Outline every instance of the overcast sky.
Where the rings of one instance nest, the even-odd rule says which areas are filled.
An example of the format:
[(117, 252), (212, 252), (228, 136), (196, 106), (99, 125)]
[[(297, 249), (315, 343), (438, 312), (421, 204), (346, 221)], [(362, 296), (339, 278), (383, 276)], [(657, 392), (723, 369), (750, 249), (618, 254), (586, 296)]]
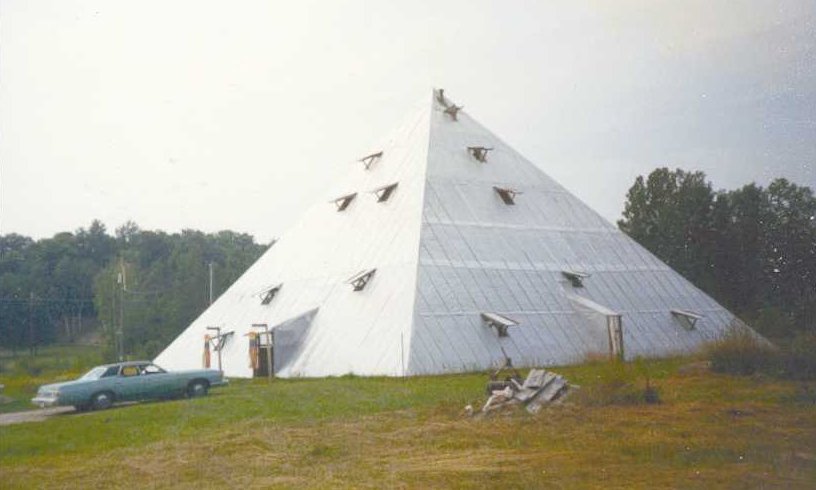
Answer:
[(717, 188), (732, 188), (754, 181), (764, 185), (777, 175), (816, 188), (816, 1), (582, 2), (572, 1), (330, 1), (74, 1), (0, 0), (0, 232), (45, 237), (101, 219), (111, 231), (130, 218), (146, 229), (230, 229), (254, 234), (262, 242), (279, 235), (343, 172), (438, 86), (481, 122), (610, 220), (619, 218), (625, 194), (635, 177), (662, 166), (704, 170)]

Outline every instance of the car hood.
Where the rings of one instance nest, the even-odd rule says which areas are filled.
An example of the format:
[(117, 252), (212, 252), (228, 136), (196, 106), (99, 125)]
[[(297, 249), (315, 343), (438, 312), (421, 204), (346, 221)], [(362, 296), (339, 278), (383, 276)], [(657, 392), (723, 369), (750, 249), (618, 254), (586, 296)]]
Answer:
[(76, 386), (80, 386), (91, 382), (94, 380), (72, 380), (70, 381), (41, 385), (38, 391), (58, 391), (63, 387)]

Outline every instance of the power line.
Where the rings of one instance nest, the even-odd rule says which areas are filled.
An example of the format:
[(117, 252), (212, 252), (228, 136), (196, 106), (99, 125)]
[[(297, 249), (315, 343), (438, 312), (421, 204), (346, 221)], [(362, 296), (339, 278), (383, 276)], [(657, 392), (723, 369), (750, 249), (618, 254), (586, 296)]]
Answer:
[(34, 303), (92, 303), (94, 298), (66, 298), (44, 297), (35, 296), (33, 300), (21, 298), (0, 298), (0, 302), (11, 303), (29, 303), (30, 300)]

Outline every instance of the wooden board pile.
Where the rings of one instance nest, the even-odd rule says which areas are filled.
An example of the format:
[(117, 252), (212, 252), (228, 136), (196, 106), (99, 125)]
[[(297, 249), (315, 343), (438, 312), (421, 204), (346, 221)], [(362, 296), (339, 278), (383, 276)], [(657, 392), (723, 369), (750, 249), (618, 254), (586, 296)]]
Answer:
[(555, 373), (540, 369), (532, 369), (523, 384), (511, 378), (505, 389), (493, 391), (481, 411), (484, 414), (511, 406), (523, 405), (529, 413), (534, 414), (538, 413), (544, 405), (561, 402), (572, 388), (563, 377)]

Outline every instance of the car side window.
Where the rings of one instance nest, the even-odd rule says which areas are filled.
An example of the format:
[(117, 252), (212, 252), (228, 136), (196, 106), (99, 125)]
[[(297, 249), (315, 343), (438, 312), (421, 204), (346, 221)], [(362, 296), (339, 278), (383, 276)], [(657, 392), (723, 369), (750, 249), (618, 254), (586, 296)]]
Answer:
[(164, 373), (165, 371), (157, 366), (151, 364), (144, 367), (142, 373), (146, 375)]
[(124, 366), (121, 372), (121, 376), (125, 377), (129, 377), (138, 376), (139, 374), (139, 370), (137, 366)]
[(113, 366), (109, 368), (102, 374), (101, 378), (116, 376), (118, 374), (119, 368), (118, 366)]

